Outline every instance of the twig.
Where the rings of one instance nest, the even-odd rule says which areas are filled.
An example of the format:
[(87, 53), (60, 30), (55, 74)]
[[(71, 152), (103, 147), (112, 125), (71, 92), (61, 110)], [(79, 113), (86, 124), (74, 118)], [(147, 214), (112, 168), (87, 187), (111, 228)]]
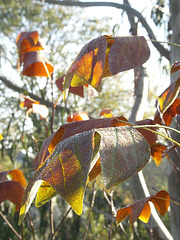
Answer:
[(93, 194), (92, 198), (91, 205), (88, 217), (87, 223), (85, 228), (85, 232), (84, 235), (83, 240), (85, 240), (87, 235), (90, 221), (91, 213), (92, 212), (95, 200), (96, 193), (97, 191), (95, 189), (95, 180), (93, 183)]
[(29, 219), (31, 230), (33, 237), (34, 240), (36, 240), (35, 235), (33, 223), (31, 217), (29, 213), (29, 212), (28, 210), (27, 215)]
[(52, 202), (50, 199), (49, 203), (49, 207), (50, 221), (50, 235), (52, 240), (56, 239), (55, 238), (54, 234), (54, 230), (53, 215), (53, 209)]
[(0, 210), (0, 214), (3, 219), (7, 224), (9, 227), (14, 233), (18, 238), (18, 239), (22, 240), (21, 236), (20, 236), (11, 224), (1, 211)]
[(24, 240), (24, 232), (23, 221), (21, 225), (20, 224), (21, 232), (21, 239)]
[(52, 240), (55, 235), (56, 232), (60, 229), (62, 225), (65, 221), (69, 213), (72, 209), (70, 206), (68, 210), (66, 213), (59, 224), (58, 225), (55, 229), (53, 235), (52, 233), (52, 237), (51, 235), (49, 240)]

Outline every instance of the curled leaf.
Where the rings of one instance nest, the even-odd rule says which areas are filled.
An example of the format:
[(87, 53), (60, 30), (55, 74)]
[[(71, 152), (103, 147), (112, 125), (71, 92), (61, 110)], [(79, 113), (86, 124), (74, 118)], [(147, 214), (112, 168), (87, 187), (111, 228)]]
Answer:
[(172, 74), (180, 70), (180, 61), (177, 61), (172, 65), (171, 70), (171, 74)]
[(151, 147), (151, 156), (155, 162), (158, 167), (161, 162), (162, 156), (162, 155), (167, 148), (168, 147), (160, 143), (154, 143)]
[(11, 177), (12, 181), (16, 181), (20, 183), (23, 186), (21, 187), (25, 187), (27, 183), (23, 173), (21, 170), (18, 169), (14, 169), (12, 170), (1, 172), (0, 173), (0, 181), (4, 181), (7, 180), (7, 175), (10, 175)]
[(151, 209), (149, 203), (147, 202), (151, 201), (154, 205), (162, 217), (165, 213), (166, 213), (169, 207), (170, 202), (170, 198), (168, 193), (166, 191), (162, 190), (156, 194), (146, 198), (142, 199), (127, 207), (120, 209), (117, 211), (116, 220), (117, 225), (119, 225), (129, 214), (130, 216), (130, 225), (131, 227), (138, 218), (145, 223), (147, 223), (149, 219), (151, 213)]

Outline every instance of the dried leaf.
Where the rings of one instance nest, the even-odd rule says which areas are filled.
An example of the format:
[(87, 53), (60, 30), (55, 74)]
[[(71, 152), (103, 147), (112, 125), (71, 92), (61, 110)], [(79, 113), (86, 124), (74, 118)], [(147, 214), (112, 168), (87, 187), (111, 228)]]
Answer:
[(167, 146), (164, 145), (160, 143), (154, 143), (151, 147), (151, 156), (155, 162), (158, 167), (161, 162), (163, 152), (167, 149)]
[(1, 181), (0, 184), (0, 205), (3, 201), (8, 200), (15, 204), (16, 206), (16, 207), (15, 211), (19, 210), (23, 196), (24, 192), (24, 189), (20, 183), (16, 181)]
[(177, 80), (170, 84), (170, 86), (158, 97), (157, 102), (156, 104), (159, 105), (159, 108), (162, 113), (163, 113), (170, 107), (177, 97), (179, 92), (180, 84), (180, 78), (177, 79)]
[(151, 213), (151, 209), (148, 202), (151, 201), (154, 205), (158, 211), (161, 215), (162, 216), (166, 213), (169, 207), (170, 202), (170, 198), (168, 193), (166, 191), (162, 190), (156, 194), (146, 198), (142, 199), (127, 207), (120, 209), (117, 211), (116, 220), (117, 225), (119, 225), (121, 221), (123, 221), (129, 214), (130, 216), (130, 225), (131, 227), (138, 218), (142, 221), (146, 223), (148, 222)]
[(85, 112), (77, 112), (79, 113), (74, 113), (69, 116), (68, 115), (67, 122), (71, 123), (72, 122), (78, 121), (89, 120), (88, 114)]
[[(141, 134), (131, 127), (127, 126), (122, 127), (94, 129), (77, 134), (65, 139), (57, 144), (55, 148), (43, 164), (38, 169), (30, 181), (25, 192), (20, 213), (20, 223), (21, 223), (30, 206), (38, 190), (39, 197), (36, 203), (42, 205), (47, 200), (54, 196), (57, 192), (69, 203), (74, 211), (79, 215), (82, 213), (83, 205), (83, 201), (85, 189), (89, 171), (95, 164), (94, 160), (99, 150), (101, 163), (102, 175), (105, 183), (105, 187), (110, 190), (115, 186), (133, 175), (147, 164), (150, 156), (150, 152), (148, 143)], [(44, 187), (48, 192), (48, 198), (46, 199), (44, 192)], [(49, 195), (49, 185), (54, 189)], [(48, 183), (48, 185), (44, 184), (42, 188), (39, 188), (44, 181)], [(41, 191), (43, 192), (41, 200)], [(113, 159), (110, 162), (109, 159)]]
[(144, 63), (149, 58), (150, 54), (149, 48), (146, 41), (143, 37), (136, 36), (130, 37), (112, 37), (105, 35), (92, 40), (83, 47), (79, 54), (76, 58), (67, 72), (65, 76), (63, 88), (64, 92), (64, 99), (68, 92), (69, 86), (76, 87), (81, 86), (87, 83), (93, 87), (100, 92), (102, 88), (102, 78), (108, 76), (114, 75), (122, 71), (125, 71), (138, 66)]
[(51, 77), (52, 72), (53, 74), (54, 69), (53, 65), (46, 59), (40, 55), (41, 54), (37, 51), (32, 51), (34, 52), (30, 52), (26, 53), (24, 60), (24, 65), (22, 74), (31, 77), (39, 76), (44, 77), (49, 77), (49, 74)]

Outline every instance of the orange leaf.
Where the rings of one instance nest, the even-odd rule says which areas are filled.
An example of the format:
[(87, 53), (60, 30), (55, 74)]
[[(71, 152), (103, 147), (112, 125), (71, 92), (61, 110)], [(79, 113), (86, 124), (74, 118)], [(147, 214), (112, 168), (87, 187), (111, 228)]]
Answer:
[(21, 207), (21, 203), (24, 193), (24, 189), (20, 183), (16, 181), (1, 181), (0, 184), (0, 205), (3, 201), (8, 200), (15, 204), (16, 206), (16, 212)]
[(159, 104), (160, 111), (163, 113), (170, 107), (175, 100), (178, 95), (180, 86), (180, 78), (177, 79), (177, 80), (170, 84), (170, 86), (158, 97), (157, 104)]
[[(176, 98), (175, 100), (169, 108), (167, 108), (167, 109), (163, 114), (163, 118), (166, 125), (169, 126), (171, 123), (176, 114), (180, 114), (180, 98)], [(155, 114), (154, 118), (154, 122), (160, 124), (162, 124), (158, 110)]]
[(21, 187), (25, 187), (27, 183), (22, 171), (18, 169), (14, 169), (12, 170), (1, 172), (0, 173), (0, 181), (4, 181), (7, 180), (7, 175), (11, 175), (12, 179), (12, 181), (16, 181), (20, 183), (23, 186)]
[(26, 53), (24, 61), (24, 66), (22, 74), (31, 77), (39, 76), (44, 77), (42, 76), (47, 77), (53, 73), (54, 69), (53, 65), (46, 59), (42, 57), (38, 51), (33, 51), (35, 52), (30, 52)]
[(70, 122), (78, 121), (89, 120), (88, 114), (85, 112), (77, 112), (79, 113), (74, 113), (69, 116), (68, 115), (67, 122), (71, 123)]
[(21, 32), (18, 36), (16, 40), (16, 43), (20, 54), (28, 52), (31, 48), (37, 45), (39, 37), (39, 35), (37, 31), (34, 31), (30, 32)]
[(97, 162), (95, 164), (89, 174), (89, 180), (92, 181), (101, 173), (101, 171), (100, 158), (98, 158)]
[(171, 74), (172, 74), (180, 70), (180, 61), (176, 61), (172, 66), (171, 70)]
[(155, 162), (158, 167), (161, 162), (162, 154), (167, 148), (166, 146), (160, 143), (153, 143), (155, 144), (151, 145), (151, 156)]
[[(73, 94), (77, 95), (83, 98), (84, 98), (84, 87), (82, 86), (74, 87), (70, 86), (69, 88), (69, 92)], [(64, 75), (60, 77), (56, 80), (55, 84), (56, 82), (56, 85), (60, 91), (63, 91), (63, 83), (65, 75)]]
[(150, 201), (153, 203), (157, 210), (161, 215), (162, 216), (166, 213), (169, 207), (170, 202), (170, 198), (168, 193), (166, 191), (162, 190), (157, 193), (157, 194), (147, 197), (136, 202), (128, 207), (120, 209), (117, 211), (116, 220), (117, 225), (119, 225), (121, 221), (123, 221), (129, 214), (130, 216), (130, 226), (132, 226), (135, 221), (139, 218), (142, 221), (146, 223), (148, 222), (151, 213), (151, 209), (148, 202)]

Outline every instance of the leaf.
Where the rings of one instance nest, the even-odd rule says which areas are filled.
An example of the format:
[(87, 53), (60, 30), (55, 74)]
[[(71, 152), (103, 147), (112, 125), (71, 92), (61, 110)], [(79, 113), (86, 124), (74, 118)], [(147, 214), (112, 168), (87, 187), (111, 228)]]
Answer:
[(100, 117), (103, 116), (107, 118), (108, 117), (113, 117), (112, 110), (110, 109), (105, 109), (101, 110), (99, 115)]
[[(157, 135), (157, 134), (151, 132), (145, 129), (141, 128), (137, 129), (139, 128), (136, 129), (145, 137), (148, 142), (150, 146), (156, 142), (158, 138)], [(150, 119), (145, 119), (143, 120), (137, 121), (133, 124), (140, 125), (154, 125), (154, 121)], [(155, 131), (156, 131), (156, 128), (152, 127), (151, 129)], [(150, 128), (149, 126), (148, 128)]]
[(67, 122), (71, 123), (70, 122), (78, 121), (89, 120), (88, 114), (85, 112), (77, 112), (79, 113), (74, 113), (69, 116), (68, 115)]
[(180, 61), (177, 61), (172, 65), (171, 70), (171, 74), (172, 74), (180, 70)]
[(7, 175), (10, 175), (11, 177), (12, 181), (16, 181), (20, 183), (23, 186), (21, 187), (25, 187), (27, 183), (23, 173), (21, 170), (18, 169), (14, 169), (12, 170), (1, 172), (0, 173), (0, 181), (4, 181), (7, 180)]
[(65, 76), (63, 88), (64, 92), (64, 99), (68, 92), (69, 87), (77, 87), (82, 86), (87, 83), (93, 87), (100, 92), (102, 88), (102, 78), (107, 76), (111, 76), (123, 71), (130, 70), (128, 69), (134, 68), (144, 63), (149, 58), (150, 54), (149, 48), (146, 41), (143, 37), (136, 36), (126, 37), (113, 37), (105, 35), (92, 40), (84, 46), (70, 67)]
[[(49, 184), (54, 190), (52, 192), (52, 196), (48, 193), (48, 200), (56, 194), (56, 192), (60, 194), (64, 200), (65, 200), (70, 204), (72, 208), (78, 215), (82, 214), (84, 193), (89, 172), (93, 167), (96, 162), (93, 162), (99, 150), (103, 180), (104, 178), (105, 187), (110, 190), (115, 186), (129, 178), (146, 165), (149, 159), (150, 155), (149, 145), (142, 135), (132, 128), (133, 127), (125, 126), (124, 127), (102, 128), (85, 131), (67, 138), (57, 144), (52, 152), (38, 169), (30, 181), (25, 192), (20, 213), (20, 218), (19, 223), (21, 223), (31, 204), (37, 192), (39, 197), (36, 203), (37, 205), (45, 202), (44, 188), (49, 192)], [(39, 188), (44, 181), (48, 183), (43, 185), (43, 188)], [(41, 191), (43, 191), (42, 196), (42, 200), (41, 197)]]
[(40, 119), (43, 119), (47, 117), (49, 113), (49, 112), (48, 108), (44, 105), (39, 104), (39, 101), (36, 101), (31, 98), (23, 96), (25, 100), (23, 100), (25, 101), (20, 103), (20, 106), (24, 108), (25, 106), (26, 108), (26, 117), (28, 117), (30, 113), (36, 113), (40, 115)]
[(158, 211), (161, 215), (162, 216), (166, 213), (169, 207), (170, 202), (170, 198), (168, 193), (166, 191), (162, 190), (157, 193), (157, 194), (147, 197), (136, 202), (128, 207), (127, 207), (120, 209), (117, 211), (116, 220), (117, 225), (119, 225), (129, 214), (130, 216), (130, 225), (131, 227), (138, 218), (145, 223), (147, 223), (149, 219), (151, 213), (151, 209), (148, 202), (151, 201), (154, 205)]
[(3, 137), (0, 133), (0, 140), (4, 139), (3, 138)]
[[(84, 98), (84, 86), (72, 87), (71, 85), (69, 88), (69, 92), (73, 94), (77, 95), (83, 98)], [(65, 75), (64, 75), (60, 77), (55, 81), (56, 85), (60, 91), (63, 91), (63, 83)]]
[(0, 205), (3, 201), (8, 200), (15, 204), (16, 206), (16, 207), (15, 211), (19, 210), (23, 196), (24, 192), (24, 189), (20, 183), (16, 181), (1, 181), (0, 184)]
[(168, 147), (160, 143), (154, 143), (151, 147), (151, 156), (155, 162), (158, 167), (161, 162), (162, 156), (162, 154), (167, 148)]
[(156, 105), (159, 105), (159, 108), (162, 113), (163, 113), (170, 107), (177, 97), (179, 92), (180, 84), (180, 78), (177, 79), (177, 80), (170, 84), (170, 86), (159, 96), (157, 100)]
[[(18, 36), (16, 40), (16, 43), (20, 54), (26, 53), (27, 52), (32, 48), (38, 45), (39, 45), (39, 50), (43, 49), (39, 43), (38, 44), (39, 36), (39, 35), (37, 31), (27, 32), (27, 31), (25, 32), (21, 32)], [(35, 51), (37, 51), (36, 49)]]
[[(180, 98), (176, 98), (174, 102), (168, 107), (166, 111), (164, 111), (163, 115), (163, 119), (166, 125), (166, 126), (170, 126), (171, 123), (176, 114), (180, 114)], [(154, 122), (159, 124), (163, 124), (162, 123), (158, 110), (155, 114), (154, 118)]]
[(46, 59), (40, 55), (41, 54), (37, 51), (34, 51), (26, 53), (24, 60), (24, 65), (22, 74), (31, 77), (39, 76), (42, 77), (48, 77), (53, 73), (54, 69), (53, 65)]

